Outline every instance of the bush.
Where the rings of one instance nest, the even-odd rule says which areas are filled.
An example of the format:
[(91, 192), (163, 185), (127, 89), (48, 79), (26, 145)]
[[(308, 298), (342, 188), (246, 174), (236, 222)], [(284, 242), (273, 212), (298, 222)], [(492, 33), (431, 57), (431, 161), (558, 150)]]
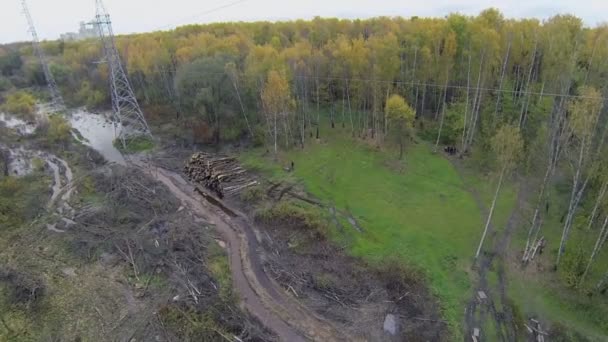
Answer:
[(49, 190), (42, 177), (35, 174), (24, 177), (15, 178), (10, 176), (0, 179), (0, 233), (7, 229), (17, 228), (29, 220), (31, 220), (44, 210), (46, 203), (47, 197), (40, 194), (44, 194)]
[(14, 305), (23, 305), (29, 308), (37, 304), (45, 293), (45, 287), (41, 279), (38, 278), (26, 273), (8, 268), (0, 268), (0, 284), (3, 283), (7, 289), (8, 303)]
[(51, 115), (49, 118), (49, 124), (47, 134), (48, 140), (52, 143), (60, 143), (65, 144), (70, 140), (72, 127), (69, 122), (59, 115)]
[(33, 119), (34, 117), (36, 101), (34, 97), (30, 94), (26, 92), (22, 91), (17, 91), (7, 96), (6, 101), (2, 109), (10, 113), (15, 114), (19, 114), (23, 116), (28, 119)]
[(259, 186), (254, 186), (248, 188), (240, 194), (240, 199), (245, 202), (252, 203), (256, 203), (261, 201), (265, 196), (263, 189)]
[(90, 83), (88, 81), (84, 81), (79, 88), (79, 90), (76, 94), (76, 101), (81, 104), (85, 105), (87, 108), (92, 109), (100, 107), (106, 100), (106, 95), (102, 92), (96, 89), (92, 88)]
[(584, 272), (586, 265), (587, 259), (583, 247), (579, 245), (579, 246), (572, 248), (569, 253), (565, 253), (563, 256), (563, 260), (562, 264), (560, 268), (560, 274), (566, 285), (571, 288), (574, 288), (578, 285), (580, 278)]
[(146, 151), (154, 148), (154, 141), (148, 136), (143, 135), (139, 135), (125, 140), (125, 147), (120, 139), (114, 140), (114, 146), (122, 152), (128, 154)]
[(568, 328), (560, 323), (554, 323), (551, 328), (549, 332), (549, 336), (551, 339), (551, 341), (558, 342), (584, 342), (591, 341), (579, 333)]
[(317, 274), (313, 274), (313, 276), (314, 286), (319, 289), (324, 290), (330, 290), (334, 288), (339, 287), (339, 283), (335, 276), (333, 274), (324, 272), (323, 273)]
[(396, 300), (405, 292), (406, 292), (411, 285), (421, 285), (425, 278), (422, 271), (406, 263), (402, 260), (395, 257), (391, 257), (384, 261), (376, 267), (380, 275), (380, 277), (384, 282), (387, 289), (392, 300)]
[(329, 230), (328, 224), (318, 211), (311, 207), (306, 207), (300, 206), (292, 202), (281, 202), (272, 207), (259, 210), (256, 214), (256, 220), (270, 224), (276, 225), (289, 226), (298, 229), (303, 229), (311, 233), (314, 238), (323, 239), (327, 237)]
[(259, 125), (258, 125), (253, 128), (253, 140), (252, 142), (254, 147), (260, 147), (264, 145), (266, 141), (266, 133), (263, 126)]
[(36, 157), (32, 159), (32, 164), (33, 170), (37, 172), (43, 172), (46, 164), (44, 160), (38, 157)]
[(9, 79), (5, 77), (0, 76), (0, 92), (5, 91), (11, 88), (12, 86), (12, 85)]

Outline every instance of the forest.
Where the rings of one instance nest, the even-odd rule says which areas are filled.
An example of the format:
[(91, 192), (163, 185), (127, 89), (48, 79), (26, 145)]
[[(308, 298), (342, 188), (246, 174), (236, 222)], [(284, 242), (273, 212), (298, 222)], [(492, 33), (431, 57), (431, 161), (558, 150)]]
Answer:
[[(543, 270), (539, 275), (556, 284), (561, 297), (577, 297), (574, 312), (588, 311), (589, 319), (577, 329), (585, 330), (588, 322), (600, 334), (608, 334), (606, 322), (608, 281), (608, 159), (606, 154), (608, 127), (608, 25), (589, 28), (578, 17), (560, 14), (543, 21), (536, 19), (507, 19), (497, 9), (488, 9), (473, 17), (454, 13), (444, 18), (384, 17), (362, 20), (320, 18), (282, 22), (237, 22), (182, 26), (173, 30), (118, 36), (116, 42), (124, 64), (148, 122), (158, 131), (182, 145), (250, 147), (277, 162), (291, 162), (302, 176), (314, 183), (314, 168), (299, 171), (300, 163), (318, 163), (297, 151), (317, 151), (319, 144), (358, 144), (387, 154), (400, 165), (426, 165), (427, 156), (442, 154), (486, 182), (482, 200), (486, 208), (482, 224), (472, 227), (474, 244), (467, 244), (468, 264), (483, 270), (498, 252), (489, 248), (507, 225), (503, 197), (510, 196), (510, 204), (525, 207), (513, 241), (502, 255), (512, 269), (539, 268), (535, 261), (543, 254)], [(101, 46), (91, 39), (79, 42), (47, 41), (42, 43), (51, 60), (50, 67), (69, 106), (100, 110), (111, 108), (107, 65), (103, 64)], [(0, 45), (0, 89), (4, 111), (31, 116), (45, 79), (28, 43)], [(450, 307), (444, 310), (450, 324), (458, 321), (462, 302), (472, 288), (468, 286), (449, 299)], [(368, 176), (363, 172), (357, 175), (335, 175), (359, 184), (382, 187), (359, 179)], [(441, 289), (446, 279), (430, 275), (431, 287)], [(250, 166), (264, 163), (250, 154), (245, 159)], [(525, 292), (526, 277), (512, 282)], [(435, 207), (427, 215), (442, 215), (442, 208)], [(524, 203), (513, 192), (526, 193)], [(512, 272), (508, 276), (518, 278), (522, 272)], [(332, 192), (321, 188), (318, 195)]]

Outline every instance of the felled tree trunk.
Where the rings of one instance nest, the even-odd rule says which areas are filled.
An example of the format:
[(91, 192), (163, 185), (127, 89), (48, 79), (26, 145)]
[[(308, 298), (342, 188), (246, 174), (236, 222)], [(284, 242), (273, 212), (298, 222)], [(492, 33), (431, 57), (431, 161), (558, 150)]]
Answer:
[(205, 153), (196, 153), (190, 159), (184, 169), (190, 180), (202, 185), (213, 192), (220, 198), (237, 193), (251, 186), (258, 184), (256, 180), (248, 174), (247, 170), (241, 167), (235, 157), (217, 156)]

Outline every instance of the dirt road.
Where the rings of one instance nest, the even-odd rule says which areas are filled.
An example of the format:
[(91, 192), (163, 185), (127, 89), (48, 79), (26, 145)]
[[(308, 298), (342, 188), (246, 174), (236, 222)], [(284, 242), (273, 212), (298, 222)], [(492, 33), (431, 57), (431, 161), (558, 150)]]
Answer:
[(193, 186), (176, 173), (161, 168), (150, 166), (147, 162), (132, 160), (133, 164), (147, 172), (168, 187), (171, 192), (179, 199), (188, 210), (214, 224), (226, 243), (229, 256), (234, 289), (239, 295), (242, 306), (278, 336), (281, 341), (335, 341), (352, 340), (339, 333), (332, 325), (302, 306), (294, 299), (289, 296), (271, 279), (266, 274), (263, 269), (262, 263), (257, 252), (257, 241), (247, 218), (238, 213), (230, 216), (203, 200), (201, 196), (196, 193)]

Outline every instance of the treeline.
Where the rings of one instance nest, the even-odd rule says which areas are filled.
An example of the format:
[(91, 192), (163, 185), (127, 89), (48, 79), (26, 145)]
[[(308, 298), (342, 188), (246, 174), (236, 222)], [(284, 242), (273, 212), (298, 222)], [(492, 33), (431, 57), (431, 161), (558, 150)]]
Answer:
[[(579, 262), (572, 266), (573, 286), (581, 284), (607, 237), (605, 199), (607, 176), (601, 171), (606, 162), (605, 152), (606, 122), (605, 98), (608, 69), (608, 26), (586, 28), (580, 19), (569, 15), (557, 15), (543, 22), (535, 19), (506, 19), (496, 9), (487, 9), (474, 18), (453, 13), (445, 18), (377, 18), (365, 20), (314, 19), (310, 21), (235, 23), (184, 26), (174, 30), (119, 37), (117, 43), (136, 92), (150, 119), (168, 119), (191, 123), (195, 139), (211, 143), (247, 137), (260, 144), (266, 143), (276, 149), (303, 146), (313, 138), (320, 138), (333, 128), (347, 130), (355, 138), (371, 139), (383, 143), (393, 127), (387, 101), (397, 94), (414, 110), (418, 135), (438, 145), (445, 144), (462, 155), (480, 156), (481, 161), (497, 159), (495, 134), (514, 131), (523, 144), (526, 170), (539, 177), (539, 193), (522, 262), (527, 262), (542, 236), (543, 208), (548, 207), (549, 188), (558, 169), (570, 174), (569, 195), (556, 262), (560, 264), (574, 225), (589, 225), (589, 233), (598, 235)], [(93, 40), (80, 42), (46, 42), (45, 49), (52, 58), (52, 70), (69, 103), (92, 107), (108, 107), (109, 95), (106, 64), (99, 63), (102, 56), (99, 44)], [(41, 72), (36, 70), (29, 46), (0, 47), (0, 87), (41, 85)], [(327, 128), (320, 125), (321, 120), (328, 120)], [(587, 202), (590, 210), (581, 209)]]

